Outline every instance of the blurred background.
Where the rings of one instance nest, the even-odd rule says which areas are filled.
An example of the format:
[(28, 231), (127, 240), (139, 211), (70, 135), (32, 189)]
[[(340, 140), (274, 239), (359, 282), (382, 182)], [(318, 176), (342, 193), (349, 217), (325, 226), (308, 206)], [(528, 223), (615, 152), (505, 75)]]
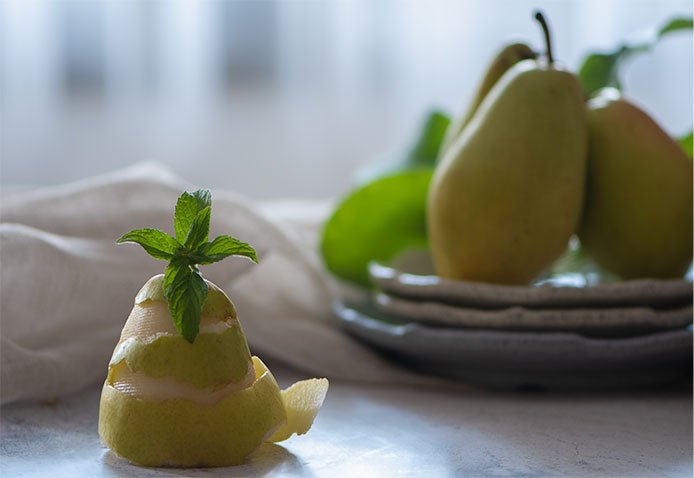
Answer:
[[(407, 147), (426, 112), (435, 107), (455, 115), (464, 110), (489, 60), (505, 42), (524, 39), (540, 49), (542, 36), (530, 13), (537, 7), (546, 11), (554, 31), (555, 53), (567, 67), (576, 69), (589, 50), (611, 48), (631, 34), (661, 25), (674, 15), (692, 15), (692, 0), (456, 1), (302, 1), (64, 1), (0, 0), (0, 184), (53, 185), (152, 159), (165, 164), (177, 174), (200, 186), (233, 189), (254, 198), (335, 196), (349, 188), (356, 167)], [(681, 135), (692, 127), (692, 35), (686, 33), (669, 35), (650, 52), (631, 61), (624, 77), (626, 94), (652, 114), (672, 135)]]

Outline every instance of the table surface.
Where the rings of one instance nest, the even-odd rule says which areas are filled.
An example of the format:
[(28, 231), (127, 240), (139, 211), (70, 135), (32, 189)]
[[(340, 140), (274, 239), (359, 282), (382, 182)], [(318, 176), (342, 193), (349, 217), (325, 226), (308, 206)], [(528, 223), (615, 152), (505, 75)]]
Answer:
[[(136, 467), (118, 458), (101, 444), (96, 431), (99, 393), (96, 388), (51, 404), (8, 405), (0, 410), (0, 476), (17, 477), (107, 477), (248, 476), (351, 477), (428, 476), (630, 476), (692, 476), (692, 404), (691, 383), (663, 390), (581, 394), (484, 391), (460, 387), (425, 389), (333, 382), (321, 413), (308, 435), (292, 438), (279, 445), (265, 444), (240, 467), (211, 469), (160, 469)], [(275, 365), (273, 370), (282, 386), (303, 377), (299, 373)]]

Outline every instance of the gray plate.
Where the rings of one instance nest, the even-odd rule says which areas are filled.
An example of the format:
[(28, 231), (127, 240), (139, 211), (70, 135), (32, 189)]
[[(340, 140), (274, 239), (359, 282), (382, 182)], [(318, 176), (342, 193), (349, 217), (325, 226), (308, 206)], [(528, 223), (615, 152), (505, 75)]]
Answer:
[(550, 308), (531, 309), (517, 306), (500, 309), (478, 309), (437, 302), (415, 301), (382, 293), (376, 293), (374, 299), (376, 307), (382, 312), (412, 321), (439, 326), (515, 330), (573, 331), (595, 336), (613, 336), (636, 335), (661, 330), (684, 328), (692, 323), (692, 304), (672, 309), (657, 309), (647, 306), (596, 308)]
[(569, 332), (518, 332), (429, 327), (421, 324), (406, 322), (380, 313), (368, 305), (350, 306), (338, 303), (334, 309), (348, 333), (410, 367), (428, 373), (488, 386), (508, 388), (535, 387), (557, 389), (582, 389), (648, 386), (667, 383), (691, 374), (692, 352), (692, 327), (627, 338), (607, 339), (592, 338)]
[(609, 283), (599, 283), (596, 274), (572, 273), (557, 275), (530, 286), (509, 286), (443, 279), (427, 272), (431, 267), (427, 255), (418, 256), (410, 255), (393, 266), (376, 263), (370, 264), (369, 273), (374, 284), (387, 293), (413, 299), (462, 305), (477, 308), (504, 308), (514, 306), (533, 308), (604, 307), (649, 306), (663, 308), (672, 308), (691, 304), (693, 296), (692, 281), (683, 279), (659, 280), (651, 279), (633, 280)]

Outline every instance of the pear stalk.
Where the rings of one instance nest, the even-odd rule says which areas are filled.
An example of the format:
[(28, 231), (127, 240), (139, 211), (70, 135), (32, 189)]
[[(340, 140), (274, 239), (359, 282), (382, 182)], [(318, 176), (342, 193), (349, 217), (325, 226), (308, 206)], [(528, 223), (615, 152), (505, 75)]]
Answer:
[(549, 27), (547, 22), (543, 14), (538, 10), (535, 14), (535, 18), (540, 24), (543, 31), (546, 47), (546, 52), (548, 63), (550, 66), (554, 64), (554, 59), (551, 40)]

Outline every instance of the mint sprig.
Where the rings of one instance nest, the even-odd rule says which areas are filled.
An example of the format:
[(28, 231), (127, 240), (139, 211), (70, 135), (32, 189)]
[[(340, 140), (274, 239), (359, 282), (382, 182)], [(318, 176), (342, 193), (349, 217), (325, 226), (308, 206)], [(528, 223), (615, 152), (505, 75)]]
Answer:
[(193, 343), (199, 332), (200, 314), (208, 292), (208, 287), (197, 266), (211, 264), (233, 255), (244, 256), (257, 263), (258, 259), (255, 251), (251, 246), (227, 235), (218, 236), (212, 241), (208, 241), (211, 211), (211, 194), (209, 190), (203, 189), (191, 193), (185, 192), (178, 198), (174, 214), (174, 222), (175, 238), (159, 230), (149, 228), (132, 230), (115, 241), (119, 244), (130, 242), (138, 244), (155, 259), (169, 261), (164, 277), (164, 293), (172, 319), (177, 330), (188, 342)]

